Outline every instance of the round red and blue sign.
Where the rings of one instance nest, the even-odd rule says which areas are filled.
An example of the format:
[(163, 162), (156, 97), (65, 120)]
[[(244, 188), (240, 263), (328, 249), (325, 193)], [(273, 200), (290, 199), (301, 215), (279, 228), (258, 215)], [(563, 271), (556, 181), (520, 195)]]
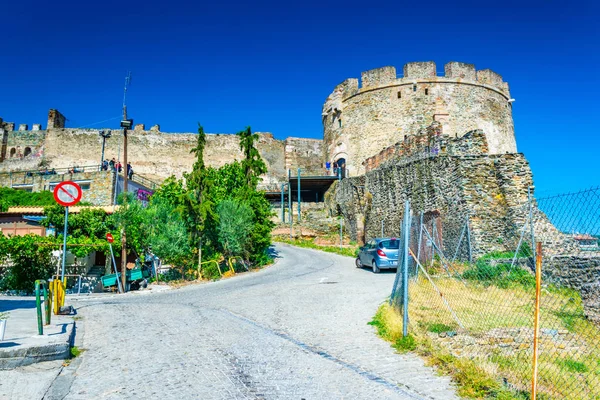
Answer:
[(66, 207), (75, 205), (81, 200), (82, 196), (82, 190), (80, 186), (76, 183), (71, 181), (65, 181), (56, 185), (53, 192), (54, 198), (57, 202), (59, 204)]

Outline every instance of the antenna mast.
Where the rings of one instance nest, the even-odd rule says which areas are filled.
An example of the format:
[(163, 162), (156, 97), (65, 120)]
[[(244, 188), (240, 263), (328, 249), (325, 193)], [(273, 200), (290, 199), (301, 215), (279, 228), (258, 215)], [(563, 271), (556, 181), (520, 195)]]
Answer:
[(127, 91), (129, 86), (131, 82), (131, 73), (129, 70), (125, 79), (124, 91), (123, 102), (123, 109), (122, 107), (123, 115), (123, 120), (127, 120), (127, 114), (126, 97)]

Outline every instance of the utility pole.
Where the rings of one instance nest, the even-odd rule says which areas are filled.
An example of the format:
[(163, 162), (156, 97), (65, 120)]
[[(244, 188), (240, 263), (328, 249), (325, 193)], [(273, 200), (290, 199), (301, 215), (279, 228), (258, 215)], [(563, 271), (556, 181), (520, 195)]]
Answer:
[(111, 137), (112, 134), (110, 130), (107, 131), (101, 130), (99, 133), (103, 140), (102, 144), (102, 148), (100, 164), (100, 169), (101, 171), (104, 160), (105, 145), (106, 139)]
[[(127, 155), (127, 131), (133, 127), (133, 120), (127, 118), (127, 113), (126, 98), (127, 90), (131, 80), (131, 73), (129, 72), (125, 79), (124, 95), (123, 102), (123, 118), (120, 125), (123, 129), (123, 148), (124, 152), (123, 161), (123, 192), (124, 196), (123, 198), (124, 206), (126, 206), (127, 200), (128, 190)], [(126, 281), (127, 263), (126, 232), (125, 227), (122, 227), (121, 237), (122, 245), (122, 259), (121, 274), (122, 284), (125, 293), (127, 290)], [(118, 174), (118, 169), (115, 173)]]

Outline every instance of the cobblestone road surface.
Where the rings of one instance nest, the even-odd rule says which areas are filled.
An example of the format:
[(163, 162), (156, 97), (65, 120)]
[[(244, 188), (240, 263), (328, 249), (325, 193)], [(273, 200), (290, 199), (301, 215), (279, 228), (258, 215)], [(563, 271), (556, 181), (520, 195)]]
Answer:
[(416, 399), (426, 398), (449, 399), (456, 396), (448, 378), (436, 376), (417, 356), (396, 354), (393, 348), (375, 335), (373, 327), (367, 325), (377, 308), (390, 292), (394, 277), (393, 273), (374, 274), (354, 267), (352, 259), (330, 254), (278, 244), (275, 248), (278, 258), (275, 265), (265, 270), (213, 283), (192, 286), (159, 294), (115, 297), (109, 299), (81, 301), (75, 304), (86, 325), (83, 343), (85, 350), (66, 399), (142, 398), (185, 399)]

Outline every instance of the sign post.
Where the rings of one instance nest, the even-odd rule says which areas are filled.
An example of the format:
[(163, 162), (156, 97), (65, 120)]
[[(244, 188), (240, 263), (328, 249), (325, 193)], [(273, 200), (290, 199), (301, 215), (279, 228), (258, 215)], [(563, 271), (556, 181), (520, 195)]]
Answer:
[(112, 247), (112, 243), (114, 242), (114, 239), (111, 233), (106, 233), (106, 238), (109, 244), (111, 255), (113, 268), (116, 276), (116, 279), (118, 286), (119, 293), (123, 293), (121, 282), (120, 278), (119, 280), (118, 272), (116, 264)]
[(67, 231), (68, 223), (69, 206), (72, 206), (76, 204), (81, 200), (82, 194), (81, 188), (77, 183), (70, 181), (64, 181), (55, 186), (53, 194), (57, 203), (65, 207), (65, 215), (63, 239), (62, 267), (61, 276), (61, 281), (64, 286), (64, 281), (66, 258)]

